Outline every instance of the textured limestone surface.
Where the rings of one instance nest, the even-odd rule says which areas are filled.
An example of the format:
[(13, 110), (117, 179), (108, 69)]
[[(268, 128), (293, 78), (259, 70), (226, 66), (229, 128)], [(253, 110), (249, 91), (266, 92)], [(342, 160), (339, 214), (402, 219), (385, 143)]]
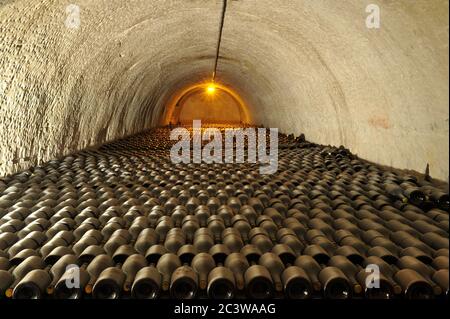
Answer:
[[(304, 132), (309, 140), (323, 144), (345, 145), (362, 157), (381, 164), (422, 171), (429, 162), (432, 176), (447, 180), (449, 159), (448, 138), (448, 1), (444, 0), (291, 0), (229, 0), (217, 80), (236, 91), (246, 103), (255, 123), (298, 134)], [(213, 67), (222, 0), (0, 0), (0, 176), (83, 148), (144, 130), (161, 123), (167, 102), (178, 90), (209, 79)], [(380, 29), (367, 29), (366, 24), (366, 5), (377, 3), (382, 11)]]

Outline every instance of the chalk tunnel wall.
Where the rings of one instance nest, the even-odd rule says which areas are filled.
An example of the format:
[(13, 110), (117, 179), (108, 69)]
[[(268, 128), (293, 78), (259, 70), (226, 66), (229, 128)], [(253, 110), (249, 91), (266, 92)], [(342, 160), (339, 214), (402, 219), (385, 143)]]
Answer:
[[(448, 106), (448, 1), (442, 0), (368, 0), (303, 0), (295, 1), (273, 0), (230, 0), (226, 14), (216, 81), (231, 90), (242, 100), (249, 123), (279, 128), (284, 133), (305, 134), (308, 140), (319, 143), (345, 146), (361, 157), (380, 164), (423, 172), (429, 162), (431, 176), (447, 181), (449, 157)], [(220, 0), (128, 0), (93, 1), (89, 0), (2, 0), (0, 4), (0, 177), (89, 146), (96, 145), (167, 123), (170, 105), (180, 92), (210, 79), (215, 56), (222, 4)], [(372, 2), (380, 7), (380, 28), (366, 28), (367, 6)], [(74, 6), (79, 9), (79, 26), (75, 28)]]
[(211, 124), (245, 124), (251, 122), (248, 108), (244, 101), (231, 89), (223, 85), (213, 82), (205, 82), (189, 87), (173, 96), (170, 102), (165, 105), (163, 123), (171, 125), (175, 124), (192, 125), (193, 121), (201, 119), (202, 123)]

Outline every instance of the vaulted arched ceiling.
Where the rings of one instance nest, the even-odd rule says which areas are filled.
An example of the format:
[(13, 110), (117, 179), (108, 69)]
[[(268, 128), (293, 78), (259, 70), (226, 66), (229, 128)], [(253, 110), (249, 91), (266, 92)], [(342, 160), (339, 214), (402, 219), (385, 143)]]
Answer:
[[(304, 132), (310, 141), (327, 144), (343, 144), (362, 157), (382, 164), (422, 171), (429, 162), (433, 176), (448, 180), (448, 0), (376, 0), (297, 0), (228, 0), (217, 80), (237, 92), (248, 107), (254, 122), (297, 134)], [(0, 3), (0, 175), (89, 146), (141, 131), (159, 124), (164, 116), (164, 108), (177, 91), (210, 79), (213, 66), (222, 4), (222, 0), (72, 0), (7, 0)], [(377, 3), (381, 10), (381, 28), (367, 29), (365, 7), (371, 3)], [(80, 28), (73, 28), (72, 20), (67, 20), (74, 12), (65, 10), (70, 2), (80, 9)]]

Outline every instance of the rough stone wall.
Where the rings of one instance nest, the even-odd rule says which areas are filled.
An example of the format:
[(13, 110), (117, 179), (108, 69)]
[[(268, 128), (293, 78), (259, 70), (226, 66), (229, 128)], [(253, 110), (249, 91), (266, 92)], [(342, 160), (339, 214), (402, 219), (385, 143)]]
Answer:
[[(309, 140), (327, 144), (344, 144), (362, 157), (381, 164), (422, 171), (429, 162), (432, 176), (447, 180), (449, 159), (448, 140), (448, 0), (345, 0), (230, 0), (224, 30), (218, 80), (234, 89), (248, 104), (255, 122), (287, 132), (304, 132)], [(185, 87), (207, 79), (211, 76), (219, 23), (221, 0), (18, 0), (0, 1), (0, 176), (70, 152), (143, 130), (159, 123), (165, 104), (173, 93)], [(381, 7), (381, 29), (367, 29), (365, 8), (372, 2)], [(66, 8), (70, 3), (80, 7), (80, 28), (68, 28)]]

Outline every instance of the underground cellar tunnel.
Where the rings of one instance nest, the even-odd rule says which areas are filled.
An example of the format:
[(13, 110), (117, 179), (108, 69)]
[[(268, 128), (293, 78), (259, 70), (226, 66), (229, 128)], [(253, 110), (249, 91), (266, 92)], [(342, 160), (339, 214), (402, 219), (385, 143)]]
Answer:
[[(260, 0), (122, 1), (0, 0), (0, 299), (167, 299), (209, 298), (214, 299), (446, 299), (448, 295), (449, 234), (448, 163), (448, 1), (327, 0), (277, 1)], [(214, 151), (227, 149), (226, 135), (231, 132), (247, 132), (245, 149), (235, 144), (228, 162), (220, 155), (214, 163), (195, 162), (196, 135), (213, 133)], [(248, 160), (253, 150), (261, 160), (260, 145), (276, 146), (276, 172), (261, 174), (261, 163)], [(178, 141), (170, 138), (176, 128), (188, 137), (187, 160), (174, 163), (171, 151)], [(369, 269), (378, 270), (377, 285), (372, 288)], [(200, 129), (193, 127), (195, 119), (203, 121)], [(273, 141), (273, 128), (278, 130), (276, 145)], [(206, 147), (208, 138), (196, 146)]]

